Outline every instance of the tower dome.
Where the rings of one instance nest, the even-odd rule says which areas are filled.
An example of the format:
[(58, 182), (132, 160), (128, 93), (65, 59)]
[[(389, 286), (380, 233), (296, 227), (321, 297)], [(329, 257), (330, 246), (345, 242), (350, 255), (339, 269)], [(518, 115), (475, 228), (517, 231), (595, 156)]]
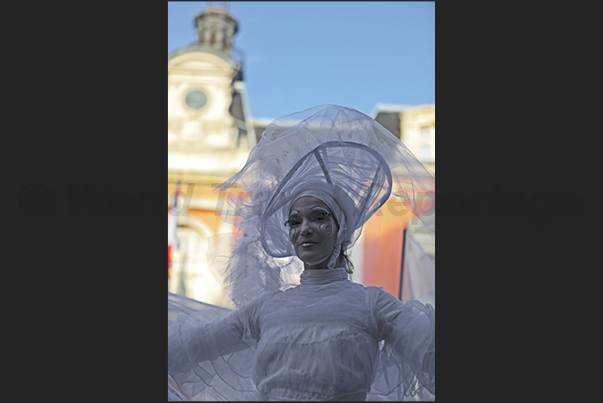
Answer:
[(229, 54), (232, 48), (232, 40), (238, 29), (238, 21), (227, 11), (221, 7), (210, 6), (194, 17), (198, 35), (198, 44), (204, 46), (211, 47)]

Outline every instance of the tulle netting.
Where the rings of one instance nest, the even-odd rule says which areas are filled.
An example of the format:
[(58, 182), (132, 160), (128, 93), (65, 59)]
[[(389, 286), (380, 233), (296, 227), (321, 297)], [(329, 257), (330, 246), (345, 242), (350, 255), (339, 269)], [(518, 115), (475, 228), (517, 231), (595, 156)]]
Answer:
[[(227, 339), (217, 340), (213, 331), (232, 311), (231, 310), (193, 300), (181, 295), (168, 292), (168, 401), (238, 401), (253, 400), (256, 390), (251, 380), (251, 366), (254, 350), (247, 344), (238, 340), (233, 342)], [(222, 355), (219, 353), (229, 350), (233, 352)]]

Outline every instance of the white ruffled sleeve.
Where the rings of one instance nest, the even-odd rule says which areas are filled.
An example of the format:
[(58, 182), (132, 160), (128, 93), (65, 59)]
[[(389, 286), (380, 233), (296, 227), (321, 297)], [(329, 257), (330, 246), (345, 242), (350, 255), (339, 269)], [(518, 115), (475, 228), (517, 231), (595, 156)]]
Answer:
[(180, 315), (168, 328), (168, 385), (191, 400), (244, 400), (250, 398), (254, 390), (250, 375), (252, 358), (254, 353), (253, 348), (257, 339), (257, 326), (261, 301), (257, 301), (238, 311), (226, 312), (206, 309), (186, 315)]
[(386, 292), (381, 288), (373, 288), (372, 293), (374, 321), (377, 328), (378, 338), (384, 342), (380, 352), (379, 365), (373, 389), (376, 393), (388, 394), (397, 388), (402, 388), (400, 393), (406, 396), (413, 396), (425, 389), (435, 396), (435, 311), (432, 305), (413, 300), (403, 303), (392, 295)]

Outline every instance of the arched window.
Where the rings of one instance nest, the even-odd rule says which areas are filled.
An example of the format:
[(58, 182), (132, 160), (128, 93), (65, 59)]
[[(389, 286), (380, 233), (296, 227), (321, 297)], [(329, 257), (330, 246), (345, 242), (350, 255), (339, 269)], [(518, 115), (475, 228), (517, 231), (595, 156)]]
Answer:
[(169, 286), (169, 291), (183, 295), (196, 300), (215, 305), (231, 308), (233, 307), (226, 294), (210, 269), (210, 263), (207, 258), (207, 253), (211, 242), (212, 231), (207, 225), (197, 218), (186, 216), (180, 216), (177, 237), (179, 244), (178, 252), (174, 253)]

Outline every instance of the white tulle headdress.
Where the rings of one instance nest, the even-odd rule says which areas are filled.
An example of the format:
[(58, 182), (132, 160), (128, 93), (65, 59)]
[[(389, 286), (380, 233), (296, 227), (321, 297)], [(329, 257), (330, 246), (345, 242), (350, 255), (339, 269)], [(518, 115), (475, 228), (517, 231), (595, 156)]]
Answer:
[[(264, 293), (282, 289), (288, 275), (302, 272), (301, 262), (297, 259), (285, 225), (292, 203), (303, 195), (317, 197), (329, 206), (339, 227), (335, 250), (328, 267), (332, 267), (340, 251), (350, 249), (359, 237), (364, 223), (391, 197), (399, 197), (407, 208), (421, 219), (429, 229), (435, 232), (435, 216), (433, 210), (435, 199), (435, 181), (432, 176), (399, 139), (373, 119), (357, 110), (335, 105), (322, 105), (276, 119), (265, 130), (259, 142), (251, 151), (245, 166), (235, 175), (216, 189), (220, 191), (230, 190), (228, 202), (219, 212), (223, 219), (234, 224), (238, 230), (233, 249), (226, 264), (219, 270), (235, 306), (241, 306)], [(424, 210), (425, 201), (429, 208)]]

